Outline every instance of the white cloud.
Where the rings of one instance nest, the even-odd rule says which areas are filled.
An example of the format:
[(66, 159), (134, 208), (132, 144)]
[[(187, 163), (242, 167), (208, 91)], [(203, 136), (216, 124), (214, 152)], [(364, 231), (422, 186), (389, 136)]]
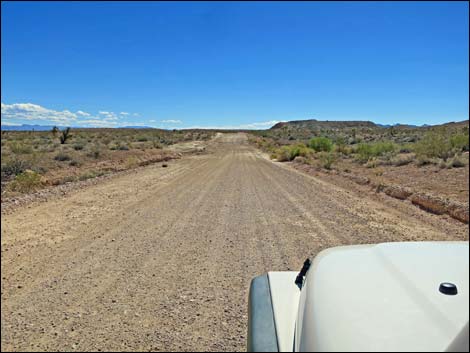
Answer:
[(126, 116), (130, 114), (127, 112), (120, 112), (120, 115)]
[(1, 124), (3, 126), (21, 126), (21, 124), (8, 122), (9, 121), (2, 121)]
[(95, 116), (81, 110), (79, 110), (75, 113), (68, 110), (58, 111), (46, 108), (36, 104), (28, 103), (23, 103), (7, 104), (1, 103), (1, 109), (2, 125), (19, 125), (22, 123), (29, 123), (32, 121), (42, 124), (73, 125), (77, 126), (100, 127), (110, 127), (117, 126), (119, 118), (115, 113), (106, 111), (101, 111)]
[(99, 114), (105, 117), (104, 119), (107, 120), (117, 120), (119, 119), (115, 113), (113, 112), (103, 111), (99, 111)]
[(151, 120), (148, 121), (154, 123), (157, 121), (153, 119)]
[(141, 115), (137, 113), (133, 113), (132, 115), (138, 117), (136, 116), (140, 116)]
[(36, 104), (28, 103), (23, 103), (7, 104), (1, 103), (1, 115), (3, 119), (28, 120), (36, 120), (49, 121), (53, 123), (68, 124), (76, 121), (78, 115), (67, 110), (59, 111), (48, 109)]
[(91, 114), (88, 113), (80, 110), (75, 113), (79, 116), (89, 117)]
[(183, 122), (180, 120), (174, 120), (170, 119), (168, 120), (164, 120), (160, 121), (163, 123), (172, 124), (180, 124)]

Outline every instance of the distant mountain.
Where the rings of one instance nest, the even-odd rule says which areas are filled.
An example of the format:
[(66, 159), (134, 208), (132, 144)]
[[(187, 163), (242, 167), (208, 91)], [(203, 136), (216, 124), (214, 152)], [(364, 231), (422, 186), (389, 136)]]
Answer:
[[(16, 126), (10, 125), (1, 125), (1, 130), (4, 131), (48, 131), (52, 130), (53, 126), (54, 125), (37, 125), (23, 124), (21, 125)], [(129, 129), (153, 129), (152, 127), (146, 126), (123, 126), (125, 127), (120, 127), (118, 128)], [(91, 128), (89, 127), (70, 126), (76, 129)], [(61, 130), (67, 128), (64, 126), (56, 126)]]
[(391, 127), (403, 129), (410, 128), (427, 128), (435, 126), (465, 126), (469, 124), (468, 119), (460, 122), (450, 122), (442, 124), (434, 125), (422, 124), (424, 125), (400, 124), (377, 124), (370, 121), (321, 121), (314, 119), (308, 120), (300, 120), (296, 121), (280, 122), (272, 126), (269, 130), (276, 130), (283, 129), (294, 130), (305, 129), (309, 130), (336, 129), (366, 128), (391, 128)]
[[(1, 130), (4, 131), (47, 131), (51, 130), (54, 126), (39, 125), (35, 125), (23, 124), (21, 125), (15, 126), (5, 125), (1, 125)], [(66, 127), (60, 126), (56, 126), (60, 129), (62, 129)]]
[(279, 129), (286, 127), (296, 129), (327, 129), (350, 128), (367, 128), (365, 127), (373, 128), (378, 126), (370, 121), (321, 121), (314, 119), (308, 120), (303, 120), (283, 122), (278, 123), (271, 127), (270, 130), (274, 130)]

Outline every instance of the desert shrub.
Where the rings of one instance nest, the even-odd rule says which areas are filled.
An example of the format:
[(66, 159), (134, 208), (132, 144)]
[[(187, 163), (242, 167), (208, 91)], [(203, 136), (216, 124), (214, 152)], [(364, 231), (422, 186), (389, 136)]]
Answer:
[(335, 142), (335, 150), (337, 153), (341, 153), (345, 155), (349, 155), (351, 152), (351, 147), (350, 149), (347, 145), (347, 142), (345, 138), (340, 136), (340, 137), (337, 138)]
[(69, 164), (71, 166), (80, 166), (81, 164), (81, 162), (77, 160), (74, 160), (74, 159), (70, 161)]
[(148, 138), (145, 136), (137, 136), (137, 141), (140, 142), (144, 142), (148, 141)]
[(21, 143), (15, 142), (10, 145), (10, 148), (13, 154), (28, 154), (33, 152), (32, 146)]
[(72, 159), (68, 154), (61, 152), (59, 152), (54, 158), (55, 160), (60, 161), (68, 161)]
[(440, 158), (445, 161), (453, 155), (453, 148), (449, 138), (446, 136), (445, 131), (430, 131), (419, 141), (415, 145), (414, 150), (418, 159), (423, 160), (431, 158)]
[(392, 155), (396, 152), (397, 148), (397, 146), (392, 142), (378, 142), (372, 145), (372, 149), (373, 155), (377, 157), (387, 155)]
[(444, 163), (445, 163), (444, 161), (435, 158), (431, 158), (423, 156), (417, 156), (416, 161), (417, 166), (422, 166), (434, 164), (440, 164), (441, 161)]
[(408, 143), (401, 145), (398, 149), (400, 153), (409, 153), (413, 152), (414, 148), (414, 145), (410, 143)]
[(289, 147), (290, 146), (282, 146), (282, 147), (278, 149), (274, 155), (276, 159), (280, 162), (289, 161), (296, 157), (291, 158), (291, 151)]
[(23, 192), (27, 192), (32, 191), (38, 188), (41, 184), (41, 176), (36, 172), (29, 170), (27, 170), (22, 173), (18, 174), (13, 181), (9, 184), (9, 188), (14, 191)]
[(1, 178), (17, 175), (24, 172), (26, 170), (31, 168), (31, 166), (30, 162), (20, 159), (14, 158), (10, 160), (9, 160), (4, 164), (1, 167)]
[(136, 157), (132, 156), (126, 159), (125, 165), (126, 169), (131, 169), (137, 167), (139, 165), (139, 161)]
[(311, 153), (309, 149), (305, 145), (301, 144), (296, 144), (298, 145), (283, 146), (274, 153), (276, 159), (281, 162), (286, 161), (292, 161), (296, 156), (308, 157)]
[(397, 166), (403, 166), (411, 163), (414, 159), (414, 157), (410, 155), (406, 156), (398, 156), (391, 159), (391, 164)]
[(100, 145), (94, 145), (91, 150), (87, 153), (87, 156), (92, 158), (97, 159), (101, 156), (102, 152), (100, 147), (98, 146)]
[(469, 135), (467, 134), (459, 133), (461, 134), (456, 134), (450, 137), (450, 143), (452, 148), (457, 151), (469, 151)]
[(463, 159), (460, 156), (456, 155), (447, 163), (447, 168), (460, 168), (465, 167), (465, 163)]
[(377, 168), (374, 173), (375, 176), (382, 176), (384, 174), (384, 170), (381, 168)]
[(152, 143), (153, 148), (158, 149), (159, 149), (163, 148), (162, 144), (158, 141), (157, 140), (153, 140)]
[(77, 143), (73, 145), (74, 150), (78, 151), (83, 150), (85, 145), (82, 143)]
[(105, 172), (103, 171), (95, 171), (91, 170), (93, 171), (88, 171), (82, 174), (78, 177), (78, 180), (82, 181), (85, 180), (98, 177), (105, 174)]
[(380, 165), (380, 162), (376, 159), (378, 158), (372, 157), (366, 162), (365, 166), (368, 168), (375, 168)]
[(356, 159), (361, 162), (367, 162), (373, 155), (372, 145), (364, 143), (360, 143), (357, 147), (355, 153), (356, 151)]
[(326, 169), (330, 170), (333, 164), (337, 159), (336, 155), (334, 153), (330, 152), (320, 152), (318, 155), (319, 160), (322, 167)]
[(328, 152), (332, 151), (333, 147), (333, 142), (329, 139), (325, 137), (315, 137), (310, 140), (309, 145), (310, 148), (317, 152)]
[(112, 150), (129, 150), (129, 147), (125, 145), (121, 144), (118, 144), (113, 146), (109, 149)]
[(361, 162), (366, 162), (373, 157), (387, 157), (387, 160), (391, 158), (396, 154), (397, 148), (395, 144), (391, 142), (378, 142), (376, 143), (363, 143), (359, 144), (356, 150), (356, 159)]

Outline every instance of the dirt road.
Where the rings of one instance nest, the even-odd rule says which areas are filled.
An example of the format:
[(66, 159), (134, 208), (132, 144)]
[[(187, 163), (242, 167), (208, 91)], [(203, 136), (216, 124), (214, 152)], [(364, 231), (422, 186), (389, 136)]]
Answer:
[(2, 281), (1, 350), (245, 350), (248, 287), (251, 278), (268, 270), (298, 270), (305, 258), (334, 245), (404, 240), (468, 240), (468, 226), (457, 221), (429, 214), (398, 200), (384, 203), (379, 200), (294, 171), (287, 166), (271, 162), (247, 144), (245, 134), (219, 136), (208, 148), (209, 153), (170, 162), (168, 168), (155, 165), (107, 180), (62, 198), (23, 208), (2, 217)]

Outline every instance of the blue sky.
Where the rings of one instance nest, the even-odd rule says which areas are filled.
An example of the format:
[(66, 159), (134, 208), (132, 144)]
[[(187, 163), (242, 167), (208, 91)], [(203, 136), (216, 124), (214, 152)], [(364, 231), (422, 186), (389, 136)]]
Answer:
[(93, 126), (145, 125), (168, 128), (199, 127), (228, 127), (265, 128), (277, 121), (315, 118), (321, 120), (371, 120), (378, 123), (432, 124), (469, 119), (469, 6), (467, 2), (376, 3), (304, 2), (221, 3), (81, 2), (60, 3), (56, 2), (2, 2), (1, 52), (2, 124), (30, 123)]

